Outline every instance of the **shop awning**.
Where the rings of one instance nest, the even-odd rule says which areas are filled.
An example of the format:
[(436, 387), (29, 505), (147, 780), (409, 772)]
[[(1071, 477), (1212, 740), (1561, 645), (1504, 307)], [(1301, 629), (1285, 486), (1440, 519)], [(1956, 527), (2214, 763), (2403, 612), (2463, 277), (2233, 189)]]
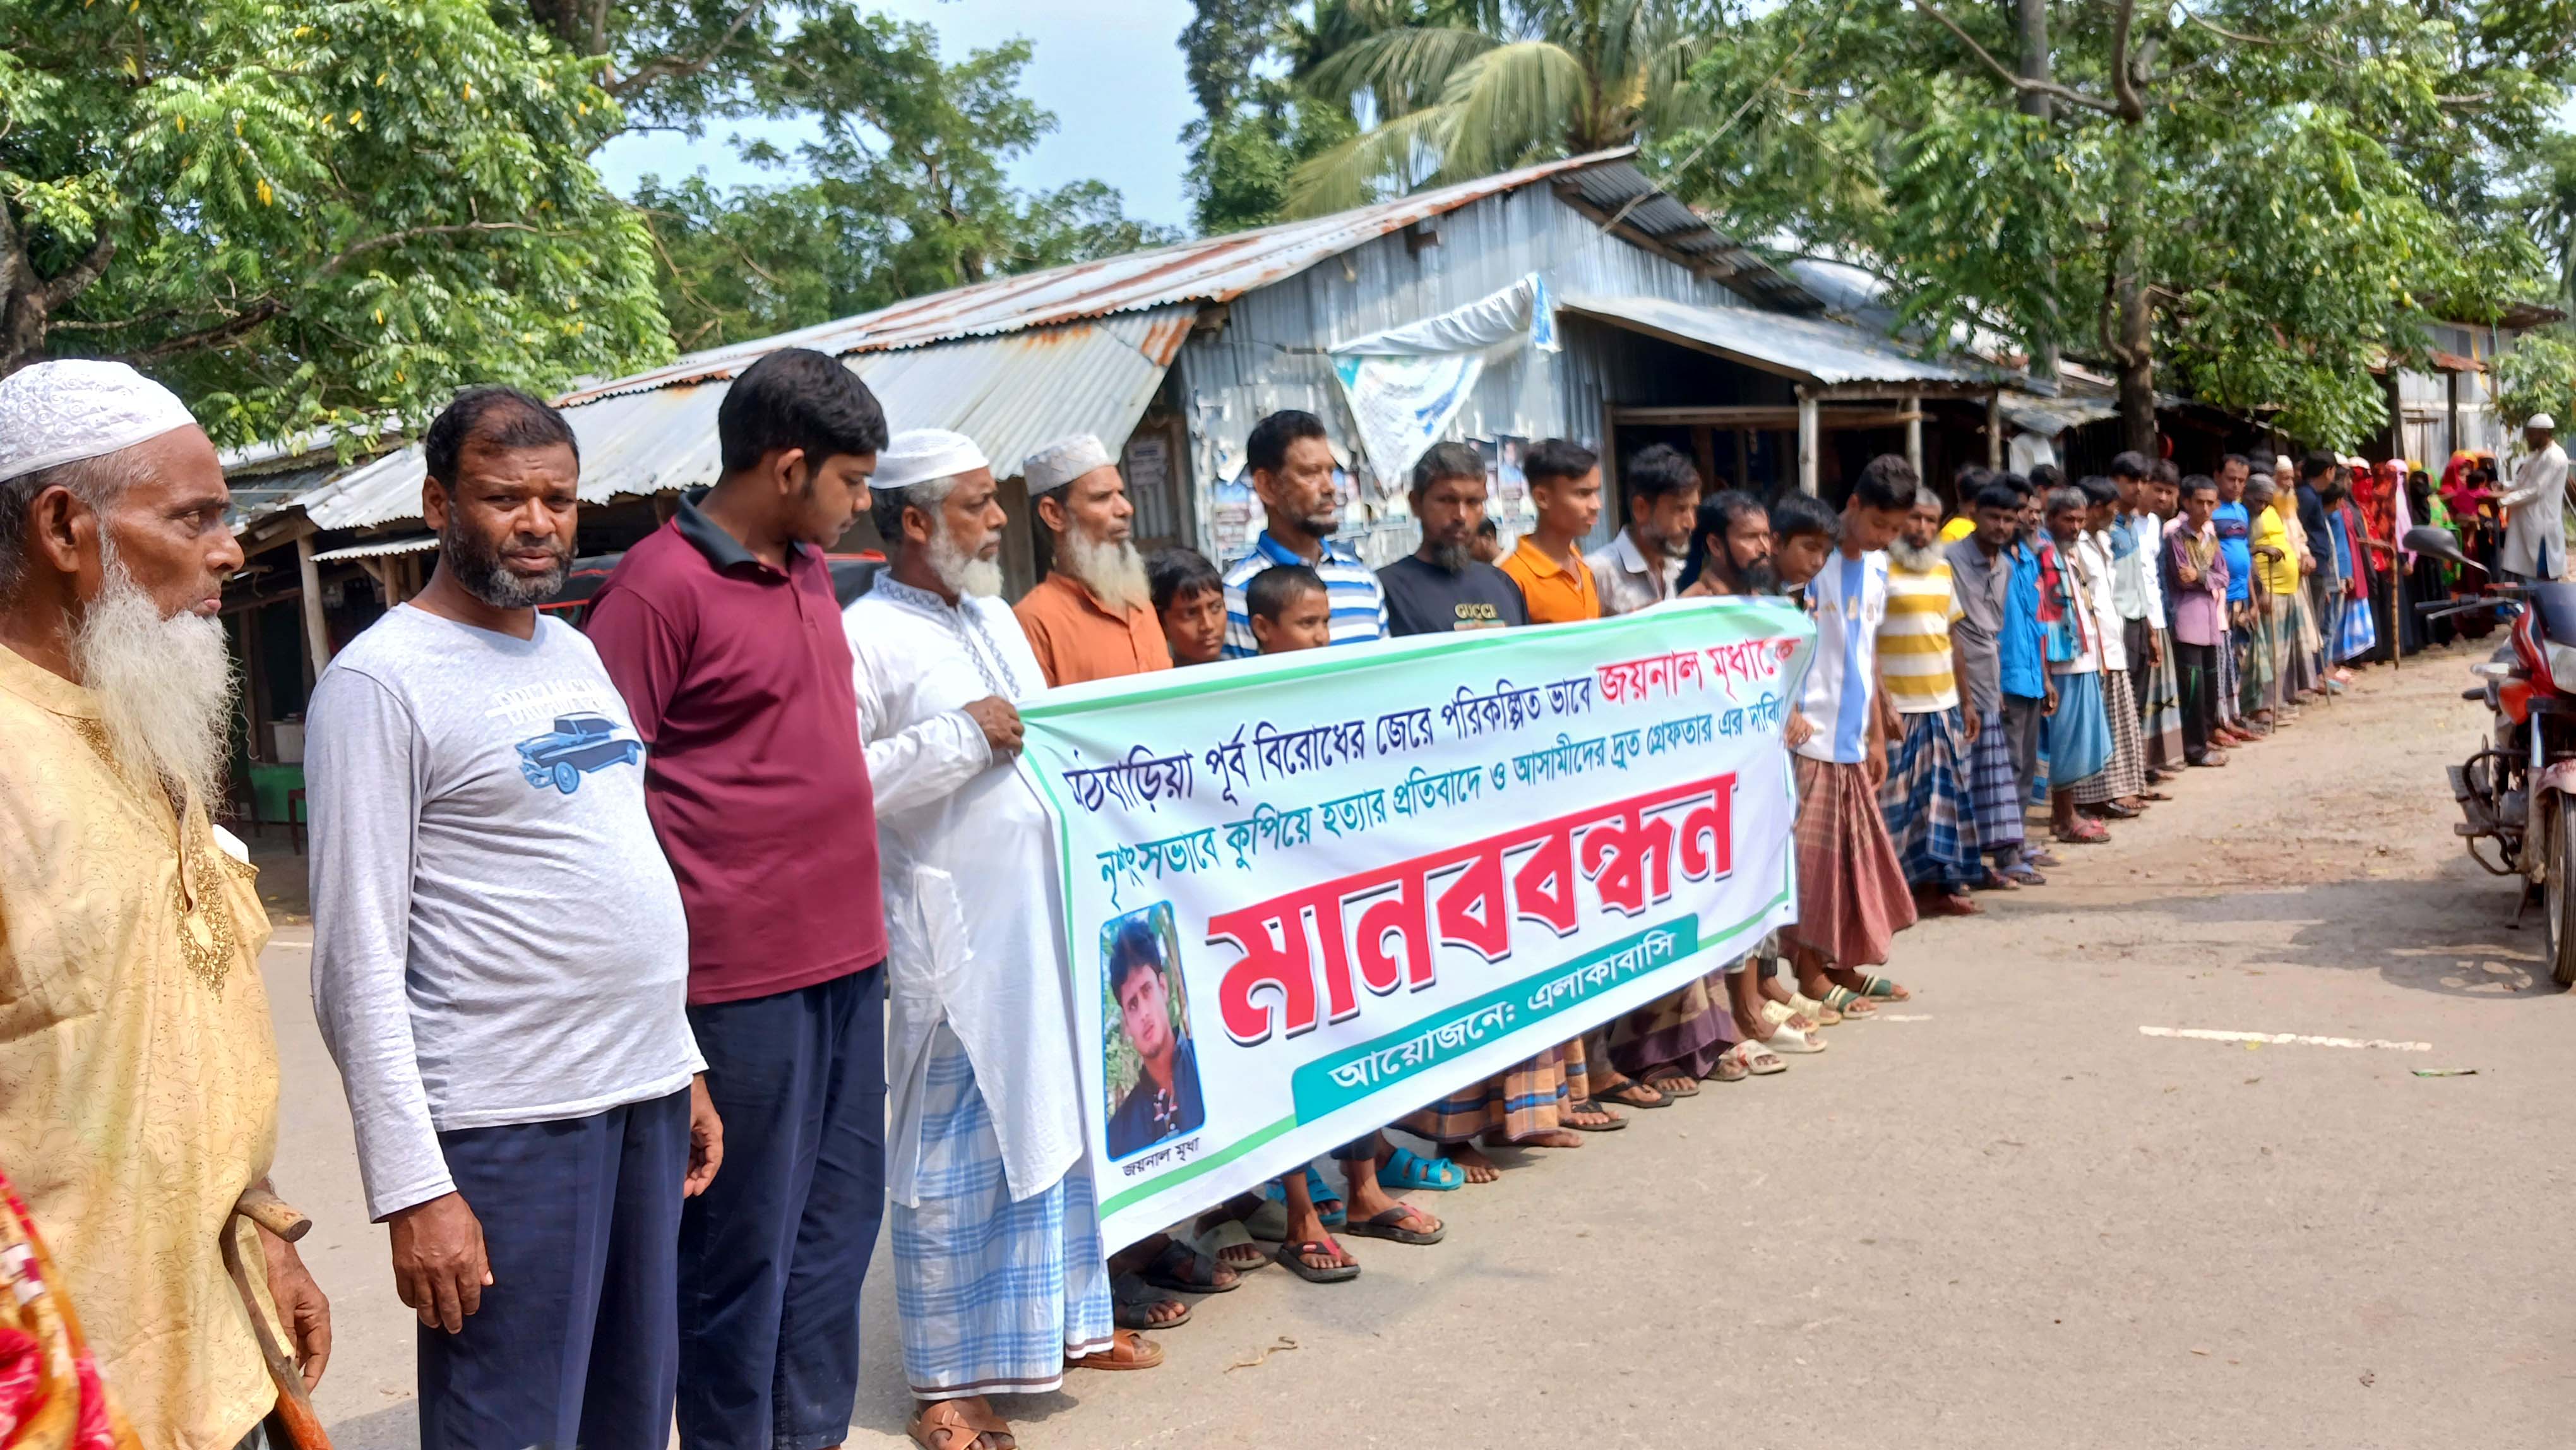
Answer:
[(1755, 369), (1796, 380), (1814, 390), (1853, 396), (1889, 396), (1910, 393), (1986, 394), (2006, 380), (1999, 370), (1976, 364), (1958, 365), (1922, 358), (1891, 337), (1833, 321), (1744, 308), (1706, 306), (1643, 296), (1562, 295), (1557, 302), (1559, 314), (1573, 314), (1718, 356)]

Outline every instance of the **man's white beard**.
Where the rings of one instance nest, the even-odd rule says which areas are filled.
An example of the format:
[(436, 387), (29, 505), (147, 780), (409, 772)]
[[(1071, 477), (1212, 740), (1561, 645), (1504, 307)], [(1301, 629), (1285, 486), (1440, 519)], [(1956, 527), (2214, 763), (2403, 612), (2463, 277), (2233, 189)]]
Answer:
[(1907, 570), (1919, 572), (1928, 570), (1943, 557), (1941, 547), (1937, 541), (1933, 544), (1917, 546), (1900, 536), (1891, 541), (1889, 550), (1896, 563)]
[(1149, 604), (1152, 595), (1143, 557), (1130, 539), (1111, 543), (1094, 540), (1077, 527), (1066, 530), (1058, 540), (1062, 566), (1111, 610), (1124, 612)]
[(955, 543), (944, 524), (927, 543), (928, 562), (934, 574), (950, 592), (961, 597), (996, 597), (1002, 592), (1004, 580), (998, 560), (979, 559), (967, 553)]
[(112, 550), (106, 550), (104, 589), (85, 609), (70, 639), (70, 654), (83, 686), (96, 697), (110, 745), (120, 763), (141, 780), (158, 777), (191, 787), (210, 811), (222, 794), (235, 678), (220, 620), (187, 612), (164, 619), (158, 604), (136, 584)]

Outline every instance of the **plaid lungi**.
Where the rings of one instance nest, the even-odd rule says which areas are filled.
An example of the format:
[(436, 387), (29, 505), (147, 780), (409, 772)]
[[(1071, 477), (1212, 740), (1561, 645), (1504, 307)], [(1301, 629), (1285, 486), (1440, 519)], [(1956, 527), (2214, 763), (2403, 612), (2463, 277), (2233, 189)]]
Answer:
[(2270, 595), (2254, 599), (2252, 619), (2245, 635), (2247, 643), (2238, 699), (2241, 714), (2252, 715), (2258, 711), (2276, 709), (2280, 702), (2279, 677), (2279, 618)]
[(2156, 660), (2144, 673), (2146, 697), (2140, 704), (2141, 729), (2146, 763), (2158, 769), (2179, 770), (2185, 765), (2185, 752), (2181, 714), (2181, 696), (2172, 639), (2164, 629), (2153, 630)]
[(2243, 636), (2231, 622), (2226, 628), (2222, 639), (2217, 648), (2218, 675), (2215, 700), (2220, 724), (2229, 725), (2236, 721), (2241, 675), (2240, 652), (2243, 646)]
[(1397, 1120), (1394, 1126), (1437, 1143), (1464, 1143), (1489, 1130), (1499, 1129), (1506, 1138), (1517, 1140), (1560, 1126), (1559, 1113), (1576, 1099), (1568, 1084), (1565, 1047), (1550, 1049), (1499, 1074), (1473, 1084)]
[(1999, 709), (1982, 713), (1979, 736), (1971, 746), (1970, 792), (1979, 849), (1991, 853), (2018, 846), (2025, 840), (2025, 809), (2020, 798), (2019, 773), (2003, 711)]
[(2304, 589), (2285, 598), (2287, 623), (2283, 626), (2283, 692), (2285, 700), (2315, 689), (2318, 681), (2315, 659), (2316, 639), (2313, 617)]
[(2113, 741), (2109, 761), (2102, 772), (2074, 786), (2074, 800), (2081, 805), (2133, 798), (2145, 791), (2143, 738), (2129, 671), (2123, 669), (2101, 671), (2105, 708)]
[(1046, 1190), (1012, 1201), (996, 1131), (963, 1045), (944, 1021), (934, 1032), (923, 1097), (917, 1208), (891, 1204), (892, 1246), (905, 1375), (913, 1396), (922, 1399), (1044, 1392), (1060, 1387), (1065, 1360), (1106, 1349), (1113, 1340), (1113, 1310), (1091, 1179), (1078, 1162)]
[(2368, 653), (2378, 645), (2378, 633), (2370, 601), (2363, 598), (2355, 597), (2344, 600), (2335, 656), (2338, 662), (2351, 660)]
[(1733, 1020), (1725, 969), (1708, 973), (1681, 990), (1617, 1020), (1609, 1034), (1611, 1052), (1620, 1070), (1642, 1080), (1674, 1070), (1701, 1079), (1714, 1074), (1718, 1058), (1740, 1039)]
[(1894, 933), (1915, 923), (1913, 901), (1863, 765), (1821, 761), (1794, 756), (1798, 809), (1794, 843), (1797, 863), (1799, 920), (1781, 930), (1783, 941), (1819, 953), (1834, 964), (1854, 968), (1885, 963)]
[(1959, 714), (1956, 709), (1901, 714), (1905, 729), (1877, 799), (1909, 885), (1955, 891), (1979, 874), (1974, 817), (1967, 790), (1965, 751)]

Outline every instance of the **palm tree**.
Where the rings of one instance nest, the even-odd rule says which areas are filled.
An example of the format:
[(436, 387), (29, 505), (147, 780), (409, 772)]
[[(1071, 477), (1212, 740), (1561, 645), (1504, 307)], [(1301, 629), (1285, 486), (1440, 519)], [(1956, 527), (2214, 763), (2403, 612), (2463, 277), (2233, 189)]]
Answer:
[(1700, 119), (1702, 100), (1686, 78), (1706, 42), (1705, 0), (1345, 0), (1317, 8), (1316, 37), (1326, 54), (1304, 76), (1315, 94), (1370, 111), (1376, 125), (1300, 166), (1291, 181), (1290, 209), (1305, 216), (1329, 212), (1426, 185), (1467, 179), (1543, 159), (1611, 148)]

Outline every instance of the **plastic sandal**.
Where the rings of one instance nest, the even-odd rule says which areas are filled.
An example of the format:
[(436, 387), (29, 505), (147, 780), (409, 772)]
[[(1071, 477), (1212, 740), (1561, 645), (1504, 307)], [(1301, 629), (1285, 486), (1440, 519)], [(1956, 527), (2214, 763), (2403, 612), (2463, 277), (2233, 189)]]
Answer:
[(1912, 1000), (1909, 990), (1882, 976), (1865, 975), (1862, 995), (1875, 1000), (1904, 1001)]
[(1670, 1106), (1671, 1098), (1648, 1083), (1632, 1079), (1621, 1083), (1617, 1087), (1595, 1095), (1595, 1101), (1605, 1101), (1636, 1109), (1657, 1109)]
[(1224, 1264), (1214, 1256), (1177, 1239), (1169, 1240), (1141, 1272), (1141, 1277), (1151, 1286), (1170, 1292), (1205, 1294), (1229, 1292), (1241, 1286), (1240, 1274), (1225, 1282), (1217, 1282), (1214, 1275), (1219, 1268), (1233, 1270), (1235, 1266)]
[(1108, 1347), (1077, 1357), (1067, 1357), (1065, 1368), (1109, 1371), (1128, 1371), (1152, 1369), (1163, 1363), (1164, 1353), (1161, 1347), (1130, 1329), (1116, 1327)]
[(1747, 1041), (1728, 1051), (1727, 1056), (1735, 1056), (1748, 1076), (1772, 1075), (1787, 1071), (1787, 1064), (1768, 1046), (1760, 1042)]
[(908, 1437), (926, 1450), (958, 1450), (987, 1435), (1010, 1450), (1017, 1445), (1005, 1420), (998, 1416), (980, 1396), (926, 1402), (907, 1427)]
[(1866, 996), (1839, 986), (1829, 986), (1823, 1001), (1825, 1006), (1841, 1013), (1846, 1020), (1865, 1019), (1875, 1015), (1876, 1009)]
[(1825, 1051), (1828, 1045), (1821, 1036), (1812, 1037), (1786, 1025), (1778, 1025), (1769, 1037), (1763, 1039), (1763, 1045), (1773, 1053), (1807, 1054)]
[(1454, 1191), (1464, 1186), (1466, 1181), (1463, 1170), (1448, 1157), (1426, 1158), (1407, 1148), (1398, 1147), (1384, 1164), (1380, 1165), (1376, 1176), (1380, 1186), (1394, 1192), (1425, 1190), (1430, 1191)]
[(1398, 1204), (1366, 1220), (1351, 1223), (1344, 1232), (1356, 1236), (1378, 1238), (1410, 1245), (1429, 1245), (1439, 1243), (1445, 1236), (1445, 1225), (1429, 1230), (1411, 1228), (1406, 1224), (1418, 1215), (1427, 1218), (1411, 1206)]
[[(1324, 1227), (1339, 1228), (1347, 1221), (1347, 1211), (1343, 1198), (1329, 1189), (1320, 1173), (1310, 1165), (1306, 1169), (1308, 1195)], [(1274, 1180), (1263, 1186), (1263, 1194), (1270, 1204), (1279, 1206), (1282, 1211), (1280, 1234), (1265, 1234), (1256, 1228), (1255, 1236), (1275, 1241), (1284, 1234), (1285, 1191), (1281, 1184)], [(1254, 1220), (1264, 1221), (1261, 1212), (1256, 1212)]]
[(1274, 1261), (1307, 1282), (1322, 1284), (1345, 1282), (1359, 1277), (1361, 1270), (1357, 1263), (1342, 1263), (1330, 1268), (1316, 1268), (1305, 1263), (1302, 1256), (1308, 1254), (1340, 1258), (1339, 1246), (1328, 1239), (1298, 1244), (1281, 1243), (1273, 1252)]
[[(1629, 1119), (1610, 1113), (1593, 1099), (1568, 1104), (1558, 1115), (1559, 1127), (1588, 1133), (1607, 1132), (1622, 1130), (1629, 1126)], [(1587, 1123), (1576, 1121), (1574, 1116), (1577, 1112), (1595, 1114), (1606, 1120)]]
[(1230, 1263), (1224, 1258), (1225, 1250), (1252, 1247), (1258, 1243), (1242, 1221), (1228, 1219), (1198, 1234), (1195, 1243), (1200, 1253), (1241, 1273), (1259, 1263), (1258, 1257), (1239, 1263)]
[[(1117, 1327), (1132, 1330), (1157, 1330), (1173, 1328), (1188, 1322), (1191, 1316), (1189, 1307), (1157, 1290), (1140, 1275), (1133, 1273), (1114, 1274), (1111, 1281), (1114, 1317)], [(1182, 1309), (1179, 1318), (1157, 1323), (1152, 1317), (1152, 1310), (1168, 1304)]]

